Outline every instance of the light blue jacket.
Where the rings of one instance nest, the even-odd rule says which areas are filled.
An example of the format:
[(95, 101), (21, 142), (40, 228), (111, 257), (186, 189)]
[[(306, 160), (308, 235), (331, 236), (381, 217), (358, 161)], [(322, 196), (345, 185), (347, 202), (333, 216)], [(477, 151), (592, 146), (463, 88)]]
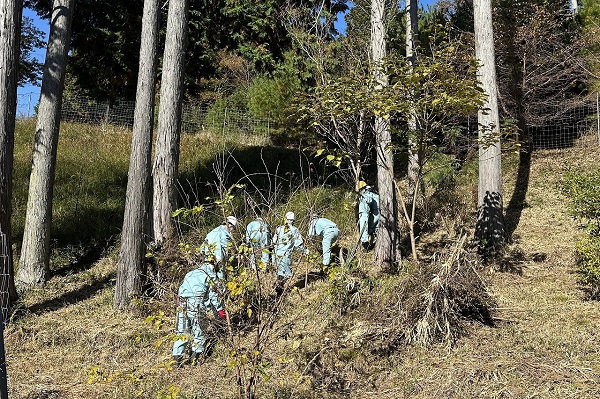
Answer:
[(379, 216), (379, 195), (370, 191), (365, 189), (362, 192), (359, 198), (359, 203), (358, 210), (359, 214), (364, 213), (368, 214), (371, 213), (377, 220)]
[(188, 307), (192, 308), (198, 306), (207, 309), (211, 306), (216, 312), (224, 308), (219, 300), (217, 292), (217, 286), (223, 281), (223, 277), (222, 273), (216, 273), (213, 267), (210, 263), (205, 262), (195, 269), (187, 273), (178, 291), (179, 296), (186, 299)]
[(257, 219), (251, 222), (247, 225), (246, 232), (246, 242), (251, 246), (257, 246), (263, 248), (269, 247), (270, 239), (270, 234), (269, 227), (261, 218), (257, 218)]
[(227, 259), (227, 252), (230, 246), (231, 246), (232, 236), (228, 228), (222, 224), (211, 231), (207, 235), (204, 242), (201, 247), (201, 252), (208, 257), (208, 260), (213, 260), (217, 263)]
[(275, 246), (275, 254), (277, 258), (290, 257), (294, 249), (301, 251), (304, 249), (304, 241), (300, 233), (296, 227), (292, 225), (287, 224), (278, 227), (273, 237), (273, 242)]

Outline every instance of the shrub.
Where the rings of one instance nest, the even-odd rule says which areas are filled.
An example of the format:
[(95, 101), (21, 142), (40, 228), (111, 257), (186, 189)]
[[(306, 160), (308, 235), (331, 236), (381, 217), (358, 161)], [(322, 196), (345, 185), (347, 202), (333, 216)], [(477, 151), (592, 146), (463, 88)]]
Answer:
[(581, 283), (589, 288), (590, 296), (594, 299), (600, 298), (600, 188), (600, 170), (584, 173), (570, 171), (566, 173), (562, 181), (561, 191), (570, 198), (568, 209), (572, 216), (581, 220), (584, 224), (585, 234), (578, 240), (576, 251), (579, 266), (577, 270)]
[(600, 226), (600, 188), (600, 169), (589, 173), (582, 173), (571, 171), (567, 172), (562, 181), (562, 192), (569, 197), (571, 201), (568, 207), (569, 213), (576, 218), (582, 219), (587, 225), (595, 227), (596, 231)]
[(590, 291), (590, 296), (594, 299), (600, 299), (600, 236), (596, 235), (585, 235), (577, 241), (577, 255), (579, 267), (578, 269), (578, 273), (581, 283), (589, 287)]

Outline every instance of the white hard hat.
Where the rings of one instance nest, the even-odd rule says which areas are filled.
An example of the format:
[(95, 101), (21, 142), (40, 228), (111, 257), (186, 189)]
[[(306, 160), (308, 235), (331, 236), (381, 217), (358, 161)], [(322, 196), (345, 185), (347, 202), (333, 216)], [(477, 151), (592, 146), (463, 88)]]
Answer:
[(233, 216), (227, 216), (226, 219), (227, 223), (228, 223), (235, 227), (237, 224), (237, 219)]
[(294, 212), (287, 212), (285, 215), (286, 219), (289, 220), (295, 220), (295, 216)]

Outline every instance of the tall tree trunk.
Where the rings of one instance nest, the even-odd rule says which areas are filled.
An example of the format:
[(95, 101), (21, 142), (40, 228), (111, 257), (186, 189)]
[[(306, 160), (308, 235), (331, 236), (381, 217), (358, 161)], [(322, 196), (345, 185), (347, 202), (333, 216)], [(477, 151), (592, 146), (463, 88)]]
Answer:
[(475, 46), (476, 56), (480, 64), (478, 74), (482, 88), (487, 95), (487, 101), (484, 105), (485, 110), (479, 111), (478, 116), (480, 145), (479, 150), (478, 212), (475, 235), (481, 253), (485, 255), (492, 255), (505, 244), (505, 230), (503, 210), (501, 157), (495, 59), (495, 53), (492, 22), (492, 9), (491, 0), (474, 0), (474, 12)]
[(54, 0), (46, 57), (42, 81), (41, 94), (32, 155), (32, 168), (30, 176), (27, 209), (22, 247), (17, 278), (17, 284), (24, 286), (43, 284), (49, 277), (50, 239), (52, 219), (53, 192), (62, 101), (67, 58), (69, 49), (71, 25), (75, 0)]
[(0, 233), (4, 234), (5, 238), (6, 251), (0, 255), (0, 304), (3, 313), (16, 300), (17, 295), (14, 283), (13, 256), (12, 252), (11, 229), (12, 172), (13, 168), (14, 141), (16, 108), (16, 95), (18, 75), (17, 70), (19, 55), (19, 50), (22, 4), (22, 0), (0, 0), (0, 116), (1, 120), (0, 127)]
[[(409, 212), (413, 213), (412, 208), (421, 202), (419, 197), (419, 193), (416, 189), (417, 185), (417, 181), (420, 177), (420, 166), (419, 162), (420, 154), (420, 144), (418, 138), (418, 119), (414, 107), (410, 113), (407, 123), (409, 132), (408, 150), (408, 169), (407, 173), (408, 183), (407, 207)], [(406, 41), (405, 45), (406, 49), (406, 57), (412, 70), (416, 60), (416, 44), (418, 40), (418, 9), (417, 0), (407, 0), (406, 5)], [(420, 93), (413, 93), (413, 96), (418, 96)]]
[(176, 182), (178, 170), (182, 104), (182, 89), (184, 66), (184, 60), (187, 38), (187, 26), (188, 0), (170, 0), (169, 5), (166, 38), (163, 60), (162, 77), (155, 155), (153, 170), (153, 238), (156, 244), (161, 244), (173, 237), (174, 231), (171, 215), (176, 206), (177, 200)]
[[(399, 237), (397, 222), (397, 202), (394, 184), (394, 176), (393, 153), (391, 147), (391, 137), (389, 120), (384, 117), (376, 116), (374, 126), (376, 138), (377, 173), (378, 189), (380, 197), (380, 209), (379, 230), (375, 248), (376, 260), (381, 271), (392, 271), (400, 260)], [(383, 65), (386, 54), (385, 26), (384, 22), (385, 0), (371, 0), (371, 49), (376, 85), (375, 89), (380, 90), (388, 85), (388, 78)]]
[(160, 20), (160, 0), (144, 0), (144, 6), (142, 24), (139, 68), (130, 160), (123, 226), (121, 236), (121, 243), (117, 265), (117, 277), (114, 298), (114, 308), (123, 309), (129, 302), (133, 296), (138, 296), (142, 293), (143, 277), (145, 270), (146, 235), (149, 221), (149, 209), (148, 193), (150, 185), (152, 138), (154, 122), (154, 104), (156, 77), (158, 40)]
[[(404, 209), (408, 223), (411, 242), (411, 247), (413, 259), (417, 261), (416, 248), (416, 232), (417, 227), (416, 212), (417, 207), (423, 204), (423, 200), (421, 174), (421, 152), (422, 144), (420, 138), (420, 127), (418, 118), (414, 106), (412, 106), (410, 112), (407, 123), (409, 133), (408, 142), (407, 198)], [(407, 0), (406, 5), (406, 56), (412, 72), (417, 58), (416, 48), (418, 40), (418, 7), (417, 0)], [(413, 91), (412, 95), (415, 101), (420, 94)]]

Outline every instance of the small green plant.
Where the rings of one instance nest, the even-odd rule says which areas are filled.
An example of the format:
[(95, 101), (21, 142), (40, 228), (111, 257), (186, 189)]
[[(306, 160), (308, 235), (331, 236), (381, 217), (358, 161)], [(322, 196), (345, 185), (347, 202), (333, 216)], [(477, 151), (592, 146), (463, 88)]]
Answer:
[(600, 299), (600, 236), (596, 235), (587, 235), (579, 239), (577, 243), (577, 254), (579, 266), (578, 273), (581, 282), (590, 288), (590, 296), (594, 299)]
[(587, 173), (581, 173), (573, 171), (567, 172), (562, 181), (562, 192), (570, 198), (570, 202), (568, 208), (570, 214), (574, 217), (582, 220), (589, 226), (594, 226), (596, 231), (600, 229), (600, 188), (600, 170)]
[(572, 171), (567, 172), (562, 180), (561, 190), (570, 200), (568, 207), (569, 213), (574, 217), (582, 221), (585, 234), (578, 240), (576, 249), (579, 265), (578, 272), (581, 283), (590, 288), (590, 296), (595, 299), (600, 298), (600, 188), (600, 169), (587, 173), (583, 173)]

